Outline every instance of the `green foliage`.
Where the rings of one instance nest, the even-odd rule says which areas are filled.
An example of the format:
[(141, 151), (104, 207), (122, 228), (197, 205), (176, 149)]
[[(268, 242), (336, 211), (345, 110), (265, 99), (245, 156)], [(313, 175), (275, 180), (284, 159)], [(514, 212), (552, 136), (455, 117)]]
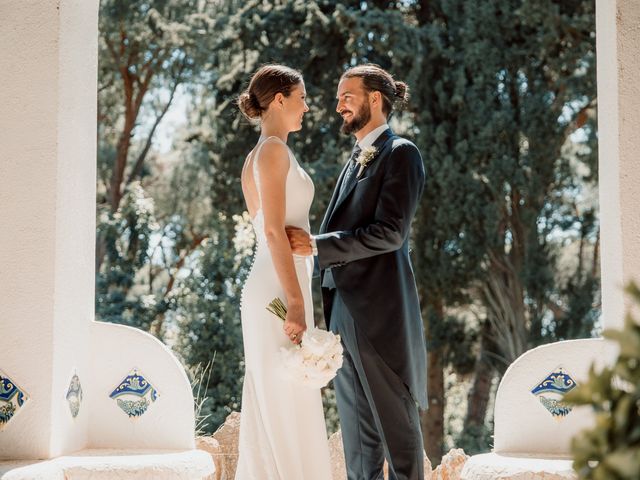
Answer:
[(99, 20), (99, 68), (98, 205), (102, 208), (110, 207), (113, 212), (118, 207), (122, 190), (134, 180), (148, 176), (151, 170), (147, 157), (157, 125), (171, 105), (177, 87), (182, 84), (191, 85), (198, 82), (202, 71), (201, 56), (211, 46), (201, 27), (209, 19), (203, 10), (205, 3), (198, 0), (158, 0), (151, 2), (143, 0), (101, 0)]
[[(574, 458), (574, 468), (583, 480), (637, 480), (640, 476), (640, 323), (630, 313), (626, 316), (624, 328), (620, 330), (606, 330), (603, 336), (619, 344), (619, 355), (614, 365), (596, 371), (593, 365), (590, 369), (588, 380), (566, 395), (563, 401), (577, 405), (590, 405), (595, 413), (595, 426), (577, 435), (572, 442), (572, 451)], [(640, 305), (640, 290), (636, 284), (631, 284), (626, 290), (632, 297), (636, 307)]]
[[(223, 423), (228, 414), (239, 409), (243, 370), (243, 355), (241, 329), (239, 313), (241, 288), (249, 265), (248, 255), (237, 255), (232, 238), (220, 234), (206, 242), (201, 249), (197, 265), (185, 281), (178, 300), (176, 314), (178, 319), (179, 331), (177, 347), (188, 366), (212, 365), (207, 377), (207, 385), (198, 385), (201, 390), (200, 415), (207, 418), (206, 425), (202, 425), (202, 430), (210, 433)], [(221, 217), (219, 223), (234, 222)], [(224, 231), (225, 227), (221, 226), (220, 231)]]
[[(596, 137), (591, 125), (577, 121), (594, 110), (595, 80), (594, 2), (572, 2), (571, 6), (546, 0), (530, 2), (505, 0), (493, 2), (430, 2), (421, 10), (426, 55), (419, 85), (413, 85), (418, 141), (426, 157), (427, 179), (426, 197), (416, 223), (415, 243), (421, 254), (420, 282), (432, 298), (450, 305), (480, 299), (496, 328), (509, 320), (516, 338), (502, 337), (497, 354), (509, 363), (528, 348), (540, 343), (562, 339), (563, 330), (554, 328), (556, 322), (568, 323), (564, 317), (574, 319), (573, 309), (590, 312), (594, 299), (593, 281), (572, 282), (571, 286), (586, 291), (576, 306), (574, 291), (557, 282), (558, 257), (554, 236), (560, 234), (594, 243), (598, 224), (589, 216), (588, 229), (579, 229), (588, 223), (570, 212), (585, 178), (576, 178), (575, 161), (594, 166), (596, 151), (592, 150), (579, 159), (564, 150), (568, 136), (580, 125), (589, 141)], [(589, 336), (591, 326), (566, 334)], [(588, 277), (584, 260), (576, 276)], [(567, 199), (566, 190), (573, 189), (573, 197)], [(552, 327), (542, 325), (545, 317)]]
[(462, 448), (466, 454), (471, 456), (473, 455), (485, 453), (490, 449), (493, 444), (493, 425), (492, 423), (488, 425), (484, 424), (480, 425), (471, 425), (456, 435), (455, 448)]
[(210, 383), (211, 373), (211, 369), (215, 361), (215, 354), (213, 359), (205, 365), (201, 364), (197, 364), (186, 370), (189, 377), (194, 399), (195, 421), (195, 433), (196, 437), (204, 434), (207, 428), (209, 419), (211, 415), (203, 410), (204, 405), (208, 400), (207, 393)]
[[(429, 348), (441, 358), (452, 359), (472, 355), (500, 374), (524, 351), (541, 343), (590, 335), (600, 311), (597, 307), (599, 288), (597, 247), (598, 223), (591, 204), (581, 205), (578, 199), (596, 183), (595, 114), (595, 1), (573, 2), (500, 0), (490, 2), (439, 1), (417, 2), (415, 16), (419, 32), (418, 78), (413, 79), (407, 70), (397, 74), (409, 80), (413, 95), (411, 103), (415, 138), (425, 158), (427, 181), (424, 198), (414, 228), (415, 267), (422, 296)], [(473, 347), (451, 335), (451, 315), (459, 315), (459, 323), (468, 322), (470, 310), (481, 325), (487, 322), (490, 330), (476, 337), (488, 340)], [(437, 404), (446, 400), (442, 382), (430, 381), (430, 395)], [(481, 441), (486, 436), (465, 428), (464, 432)], [(477, 430), (485, 427), (482, 417), (470, 422)], [(568, 260), (561, 255), (570, 248), (579, 251)], [(570, 138), (577, 130), (582, 139)]]
[(332, 382), (330, 385), (322, 389), (322, 396), (327, 433), (328, 437), (340, 429), (339, 418), (337, 407), (337, 402), (334, 388)]
[(474, 326), (468, 322), (463, 316), (449, 315), (443, 318), (433, 310), (427, 310), (429, 316), (425, 320), (430, 329), (429, 342), (429, 348), (443, 352), (445, 364), (452, 366), (457, 373), (464, 375), (468, 374), (472, 371), (476, 364), (476, 355), (474, 348), (478, 340), (478, 332)]
[(188, 226), (190, 219), (175, 212), (173, 206), (168, 210), (156, 207), (164, 203), (149, 180), (154, 166), (148, 156), (156, 129), (170, 106), (178, 85), (188, 82), (196, 82), (200, 69), (196, 65), (200, 49), (204, 48), (200, 26), (206, 18), (202, 11), (202, 2), (177, 0), (145, 1), (102, 0), (100, 4), (99, 29), (98, 148), (96, 285), (97, 296), (96, 309), (97, 319), (136, 326), (161, 337), (165, 315), (176, 306), (172, 295), (176, 275), (186, 258), (204, 237), (195, 235)]
[(149, 253), (150, 237), (157, 228), (153, 201), (138, 182), (133, 182), (128, 188), (117, 211), (113, 214), (106, 212), (98, 218), (97, 235), (105, 239), (106, 250), (101, 273), (96, 276), (96, 316), (98, 320), (128, 325), (148, 330), (155, 317), (171, 308), (171, 301), (156, 302), (156, 296), (141, 291), (135, 288), (135, 275), (150, 262)]

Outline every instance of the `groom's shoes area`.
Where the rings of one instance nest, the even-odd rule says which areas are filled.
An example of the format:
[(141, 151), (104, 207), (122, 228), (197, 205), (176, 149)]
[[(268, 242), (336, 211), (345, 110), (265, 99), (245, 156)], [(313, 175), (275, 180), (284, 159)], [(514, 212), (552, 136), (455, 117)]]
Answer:
[(340, 334), (345, 348), (343, 365), (334, 381), (343, 439), (348, 480), (372, 480), (383, 479), (382, 472), (385, 455), (389, 460), (389, 480), (424, 480), (423, 446), (418, 409), (407, 388), (402, 381), (382, 360), (366, 339), (359, 332), (338, 292), (336, 292), (332, 310), (331, 330)]

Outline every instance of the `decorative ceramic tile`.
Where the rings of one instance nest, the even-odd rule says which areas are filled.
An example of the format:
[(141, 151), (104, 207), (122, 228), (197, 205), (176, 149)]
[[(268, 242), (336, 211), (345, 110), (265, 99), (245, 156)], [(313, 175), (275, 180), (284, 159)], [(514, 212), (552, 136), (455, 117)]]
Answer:
[(110, 395), (110, 398), (116, 400), (118, 406), (130, 417), (139, 417), (144, 414), (152, 402), (155, 402), (158, 397), (156, 389), (139, 373), (137, 369), (133, 369), (131, 373), (116, 387)]
[(572, 408), (562, 402), (564, 395), (575, 387), (576, 383), (568, 373), (564, 372), (563, 367), (558, 367), (543, 380), (534, 387), (531, 391), (539, 400), (544, 407), (549, 411), (554, 418), (560, 419), (565, 417), (570, 413)]
[(80, 406), (82, 400), (83, 394), (81, 384), (78, 376), (75, 373), (72, 378), (66, 394), (66, 398), (73, 418), (76, 418), (79, 412)]
[(21, 389), (7, 376), (0, 370), (0, 430), (6, 425), (29, 398), (27, 394)]

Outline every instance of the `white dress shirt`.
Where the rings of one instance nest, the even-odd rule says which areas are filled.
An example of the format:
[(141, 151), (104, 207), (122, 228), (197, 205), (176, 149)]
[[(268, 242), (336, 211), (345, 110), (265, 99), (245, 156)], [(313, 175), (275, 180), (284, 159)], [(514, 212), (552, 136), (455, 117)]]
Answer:
[(373, 145), (373, 144), (381, 134), (389, 128), (388, 124), (384, 122), (384, 124), (376, 128), (370, 132), (360, 141), (355, 144), (360, 147), (361, 151), (362, 150)]

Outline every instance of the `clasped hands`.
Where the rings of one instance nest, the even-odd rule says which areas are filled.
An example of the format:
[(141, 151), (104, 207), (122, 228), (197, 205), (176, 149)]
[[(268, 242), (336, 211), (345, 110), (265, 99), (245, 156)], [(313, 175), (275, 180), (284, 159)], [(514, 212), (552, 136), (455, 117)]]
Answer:
[(311, 256), (313, 252), (312, 249), (310, 236), (308, 232), (300, 228), (292, 226), (286, 226), (285, 229), (291, 248), (293, 254), (303, 256)]
[[(285, 333), (294, 344), (300, 344), (302, 339), (302, 335), (306, 329), (304, 320), (300, 321), (300, 318), (304, 319), (304, 305), (291, 305), (290, 303), (284, 326)], [(291, 248), (293, 254), (303, 256), (309, 256), (313, 254), (311, 245), (310, 236), (306, 231), (300, 228), (292, 226), (286, 226), (286, 232)]]

